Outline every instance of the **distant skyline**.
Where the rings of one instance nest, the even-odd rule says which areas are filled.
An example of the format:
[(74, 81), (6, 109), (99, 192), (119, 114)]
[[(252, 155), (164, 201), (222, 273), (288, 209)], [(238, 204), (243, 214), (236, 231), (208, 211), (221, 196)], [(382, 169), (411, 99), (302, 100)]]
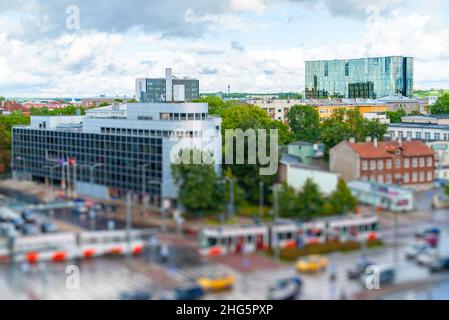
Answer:
[[(0, 96), (17, 97), (72, 97), (133, 95), (135, 78), (164, 76), (165, 67), (171, 67), (175, 75), (199, 78), (201, 93), (226, 91), (229, 83), (232, 92), (252, 92), (263, 93), (299, 91), (304, 90), (304, 60), (339, 59), (381, 56), (411, 56), (415, 58), (415, 89), (449, 88), (449, 2), (442, 0), (419, 1), (415, 0), (224, 0), (130, 0), (125, 2), (117, 0), (102, 1), (90, 0), (0, 0)], [(66, 11), (69, 5), (76, 5), (80, 11), (79, 29), (67, 28), (66, 20), (72, 17), (73, 10)]]

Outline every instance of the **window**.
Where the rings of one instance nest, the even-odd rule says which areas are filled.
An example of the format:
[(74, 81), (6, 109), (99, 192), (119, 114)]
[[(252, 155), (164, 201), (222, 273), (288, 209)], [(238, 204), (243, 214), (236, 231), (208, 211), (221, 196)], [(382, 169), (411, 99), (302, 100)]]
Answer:
[(420, 172), (419, 175), (419, 180), (420, 182), (424, 182), (425, 180), (425, 173), (424, 172)]
[(424, 157), (420, 157), (419, 160), (419, 165), (421, 168), (425, 167), (425, 159)]
[(345, 65), (345, 76), (349, 76), (349, 62), (346, 62)]
[(431, 157), (427, 157), (427, 167), (432, 167), (433, 165), (433, 158)]
[(430, 132), (426, 132), (425, 135), (425, 140), (431, 140), (431, 136)]
[(412, 132), (411, 131), (407, 131), (407, 138), (412, 138)]
[(417, 182), (417, 172), (413, 172), (412, 175), (412, 182), (415, 183)]
[(404, 158), (404, 168), (409, 168), (410, 164), (410, 159), (408, 158)]
[(386, 169), (391, 169), (392, 167), (392, 160), (391, 159), (387, 159), (386, 162)]
[(396, 169), (400, 169), (401, 167), (401, 159), (396, 159), (395, 162), (395, 167)]
[(380, 183), (384, 183), (384, 179), (383, 175), (378, 175), (378, 182)]
[(378, 170), (383, 170), (383, 169), (384, 165), (383, 167), (384, 161), (382, 160), (378, 160), (377, 162), (377, 166)]
[(370, 170), (376, 170), (376, 161), (375, 160), (371, 160), (370, 163)]
[(433, 176), (431, 171), (428, 171), (427, 174), (427, 181), (431, 182), (433, 180)]
[(416, 132), (415, 135), (416, 139), (421, 139), (421, 133), (420, 132)]
[(388, 184), (392, 184), (392, 175), (391, 174), (387, 174), (386, 177), (386, 183)]
[(440, 133), (434, 133), (434, 140), (440, 140)]
[(409, 183), (410, 179), (410, 177), (409, 173), (405, 173), (403, 177), (404, 184), (405, 183)]
[(418, 166), (418, 158), (414, 157), (413, 159), (412, 157), (412, 168), (417, 168)]

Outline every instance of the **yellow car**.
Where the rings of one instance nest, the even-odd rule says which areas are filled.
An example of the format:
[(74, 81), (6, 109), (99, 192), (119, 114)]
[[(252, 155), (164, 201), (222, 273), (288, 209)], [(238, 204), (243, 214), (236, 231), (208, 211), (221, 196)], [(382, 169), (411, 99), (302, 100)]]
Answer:
[(320, 271), (324, 271), (327, 267), (329, 262), (327, 258), (317, 255), (312, 255), (305, 257), (298, 260), (296, 264), (296, 268), (299, 272), (306, 273), (312, 273)]
[(198, 279), (198, 284), (206, 291), (218, 291), (228, 289), (232, 287), (236, 281), (235, 276), (228, 274), (223, 274), (219, 273), (221, 274), (214, 274), (205, 276)]

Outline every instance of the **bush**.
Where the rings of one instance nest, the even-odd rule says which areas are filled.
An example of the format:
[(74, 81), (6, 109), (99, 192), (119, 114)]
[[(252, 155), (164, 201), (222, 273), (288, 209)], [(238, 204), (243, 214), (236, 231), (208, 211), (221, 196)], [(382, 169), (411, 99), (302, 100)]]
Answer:
[[(302, 249), (293, 247), (282, 249), (280, 253), (280, 258), (288, 261), (295, 260), (299, 257), (314, 254), (325, 254), (333, 252), (348, 252), (353, 251), (360, 250), (360, 243), (353, 241), (342, 242), (336, 241), (330, 241), (325, 243), (319, 244), (311, 244), (307, 245)], [(371, 240), (367, 242), (367, 248), (371, 248), (376, 247), (383, 245), (383, 242), (380, 240)], [(271, 248), (271, 254), (273, 254), (273, 250)]]

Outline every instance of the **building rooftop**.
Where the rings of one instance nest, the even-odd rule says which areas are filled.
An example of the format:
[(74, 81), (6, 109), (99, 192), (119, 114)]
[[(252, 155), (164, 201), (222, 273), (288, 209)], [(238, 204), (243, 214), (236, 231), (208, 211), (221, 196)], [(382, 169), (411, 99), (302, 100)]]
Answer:
[(407, 157), (416, 156), (427, 156), (434, 155), (434, 151), (422, 141), (387, 141), (385, 142), (378, 142), (376, 147), (376, 143), (372, 142), (357, 143), (353, 143), (347, 142), (351, 148), (363, 158), (388, 158), (393, 156), (398, 149), (402, 150), (402, 154)]

